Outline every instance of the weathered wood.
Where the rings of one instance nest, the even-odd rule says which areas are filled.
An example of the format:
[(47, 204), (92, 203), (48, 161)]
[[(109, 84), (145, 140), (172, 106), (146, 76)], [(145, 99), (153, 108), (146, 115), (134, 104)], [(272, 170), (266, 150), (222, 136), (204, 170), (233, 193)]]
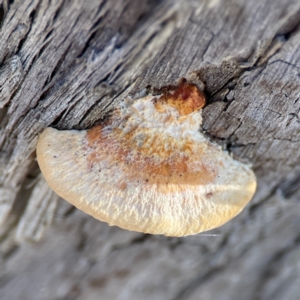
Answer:
[[(0, 299), (7, 299), (268, 299), (298, 299), (300, 292), (299, 274), (300, 178), (299, 122), (300, 100), (300, 4), (298, 0), (159, 1), (133, 0), (100, 1), (0, 0), (0, 221), (1, 225), (0, 234)], [(39, 174), (34, 152), (38, 134), (49, 125), (62, 129), (85, 129), (99, 120), (124, 97), (130, 96), (136, 98), (146, 93), (175, 86), (182, 77), (204, 89), (208, 102), (203, 114), (203, 129), (208, 136), (233, 154), (236, 158), (253, 164), (258, 180), (258, 188), (255, 198), (243, 213), (224, 226), (211, 232), (214, 236), (201, 235), (183, 238), (170, 238), (144, 235), (110, 227), (93, 219), (60, 200), (54, 213), (57, 197), (47, 187)], [(30, 245), (26, 240), (40, 241)], [(52, 227), (47, 229), (53, 217)]]

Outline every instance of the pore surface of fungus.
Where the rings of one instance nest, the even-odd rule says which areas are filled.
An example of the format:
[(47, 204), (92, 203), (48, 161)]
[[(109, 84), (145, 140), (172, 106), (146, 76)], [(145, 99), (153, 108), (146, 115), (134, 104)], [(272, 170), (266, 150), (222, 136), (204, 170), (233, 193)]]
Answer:
[(59, 131), (49, 127), (40, 136), (37, 147), (37, 157), (42, 173), (52, 189), (59, 195), (80, 209), (98, 219), (125, 229), (154, 234), (162, 234), (170, 236), (181, 236), (195, 234), (220, 226), (238, 214), (252, 198), (256, 188), (256, 179), (249, 166), (235, 160), (217, 145), (207, 140), (199, 130), (202, 122), (201, 109), (205, 103), (204, 94), (195, 86), (183, 82), (177, 89), (166, 92), (159, 96), (148, 96), (134, 101), (130, 100), (123, 101), (105, 122), (85, 131)]

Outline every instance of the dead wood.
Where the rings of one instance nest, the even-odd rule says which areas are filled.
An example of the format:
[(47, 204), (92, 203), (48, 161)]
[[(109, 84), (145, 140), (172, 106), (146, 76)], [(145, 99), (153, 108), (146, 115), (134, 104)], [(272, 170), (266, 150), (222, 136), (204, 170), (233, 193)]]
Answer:
[[(205, 0), (201, 1), (135, 0), (73, 0), (0, 0), (0, 264), (0, 299), (11, 299), (230, 299), (299, 299), (300, 221), (299, 191), (300, 181), (299, 113), (300, 109), (300, 4), (298, 0)], [(174, 86), (183, 78), (198, 85), (206, 94), (209, 103), (204, 110), (203, 129), (209, 137), (229, 151), (238, 159), (252, 164), (258, 178), (258, 188), (255, 198), (243, 213), (226, 225), (211, 232), (214, 236), (201, 235), (184, 238), (171, 238), (143, 235), (109, 227), (74, 209), (55, 195), (40, 176), (35, 157), (35, 148), (38, 135), (47, 125), (62, 129), (86, 129), (97, 122), (124, 97), (134, 97)]]

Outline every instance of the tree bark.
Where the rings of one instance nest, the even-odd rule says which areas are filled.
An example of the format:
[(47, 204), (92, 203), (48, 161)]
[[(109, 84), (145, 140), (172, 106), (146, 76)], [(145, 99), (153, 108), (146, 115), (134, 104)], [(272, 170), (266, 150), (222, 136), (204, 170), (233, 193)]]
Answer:
[[(0, 299), (175, 299), (219, 299), (223, 300), (274, 299), (300, 299), (300, 205), (299, 201), (300, 191), (300, 124), (299, 120), (300, 102), (300, 4), (298, 0), (190, 0), (186, 1), (176, 0), (87, 0), (56, 0), (0, 0), (0, 246)], [(178, 84), (182, 78), (197, 85), (206, 93), (208, 103), (203, 112), (203, 129), (209, 138), (220, 144), (236, 158), (252, 164), (258, 180), (258, 187), (255, 197), (240, 215), (227, 224), (206, 234), (181, 238), (145, 235), (108, 226), (75, 209), (52, 192), (40, 174), (35, 158), (36, 139), (45, 127), (50, 126), (60, 129), (87, 129), (100, 120), (124, 98), (130, 96), (136, 98), (148, 93), (155, 93)]]

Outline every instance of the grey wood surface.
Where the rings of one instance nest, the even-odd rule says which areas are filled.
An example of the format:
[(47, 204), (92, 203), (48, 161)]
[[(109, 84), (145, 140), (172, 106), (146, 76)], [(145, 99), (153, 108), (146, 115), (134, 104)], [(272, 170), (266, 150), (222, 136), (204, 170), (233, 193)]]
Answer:
[[(86, 300), (103, 299), (246, 300), (251, 299), (298, 300), (300, 293), (300, 120), (300, 2), (296, 0), (114, 0), (54, 0), (0, 0), (0, 273), (0, 299)], [(206, 234), (182, 238), (169, 238), (125, 231), (97, 221), (72, 207), (53, 193), (40, 175), (35, 158), (35, 148), (38, 135), (47, 125), (62, 129), (86, 129), (96, 123), (125, 96), (137, 97), (175, 86), (182, 77), (205, 90), (208, 101), (203, 113), (203, 129), (209, 137), (229, 151), (238, 159), (252, 164), (258, 179), (258, 190), (252, 202), (239, 216), (227, 224)]]

